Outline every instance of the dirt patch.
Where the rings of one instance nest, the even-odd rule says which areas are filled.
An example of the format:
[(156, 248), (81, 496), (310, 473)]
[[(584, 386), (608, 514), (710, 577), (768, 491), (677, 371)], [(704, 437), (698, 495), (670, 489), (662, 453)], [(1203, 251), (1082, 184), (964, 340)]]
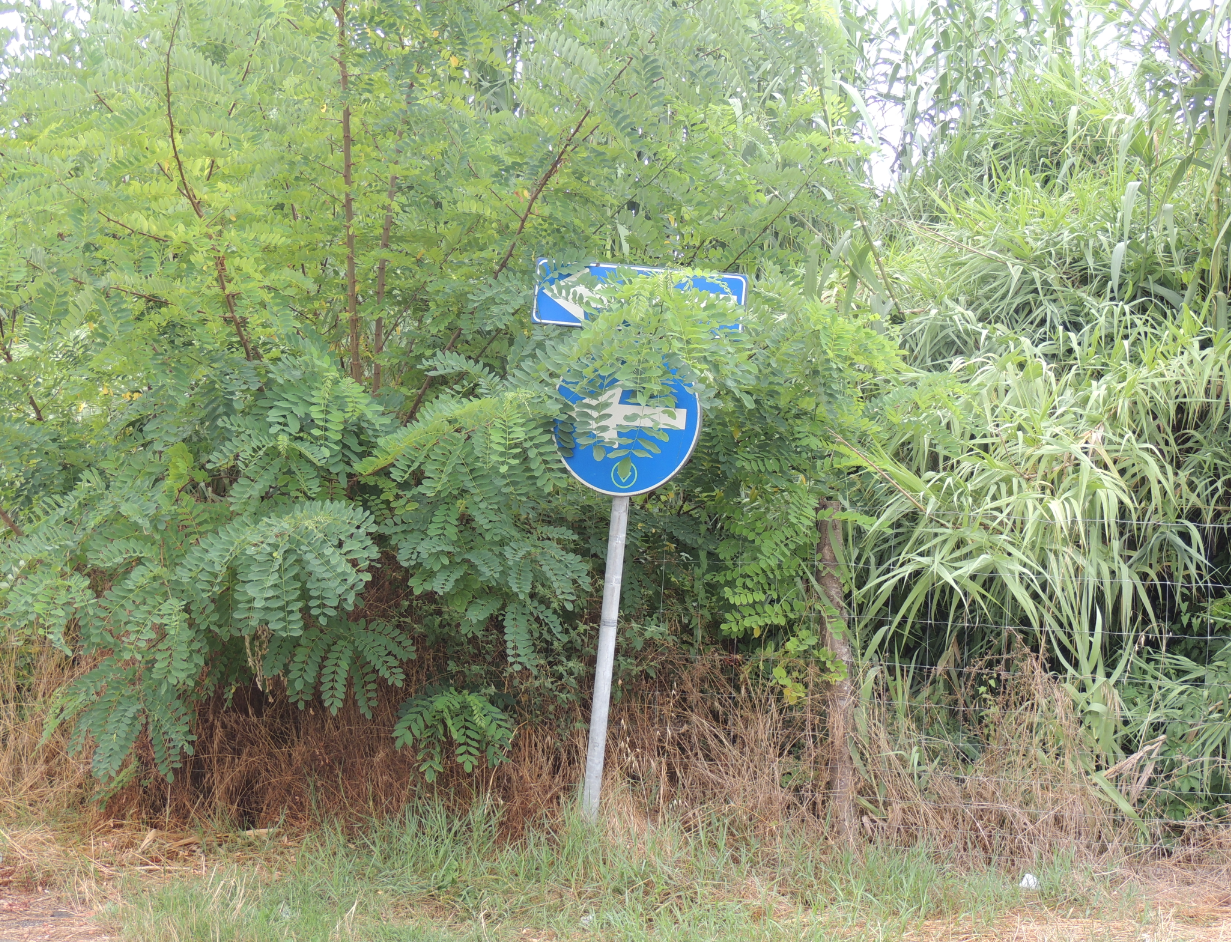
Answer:
[(984, 926), (975, 927), (961, 920), (927, 921), (904, 933), (902, 942), (1231, 942), (1231, 889), (1225, 871), (1193, 871), (1156, 865), (1126, 876), (1126, 883), (1132, 883), (1140, 895), (1140, 910), (1116, 917), (1077, 918), (1032, 908), (1009, 913)]
[(95, 913), (83, 910), (50, 893), (2, 891), (0, 895), (0, 942), (100, 942), (114, 938), (95, 921)]
[(979, 930), (959, 926), (926, 924), (903, 935), (903, 942), (1224, 942), (1231, 939), (1231, 922), (1215, 927), (1198, 928), (1170, 922), (1145, 925), (1131, 921), (1115, 922), (1092, 919), (1051, 919), (1040, 921), (1007, 921)]

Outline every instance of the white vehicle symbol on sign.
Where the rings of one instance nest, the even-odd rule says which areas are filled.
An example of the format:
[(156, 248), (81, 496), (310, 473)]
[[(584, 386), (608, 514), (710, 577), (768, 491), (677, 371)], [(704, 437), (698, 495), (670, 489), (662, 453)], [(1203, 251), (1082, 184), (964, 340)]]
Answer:
[(670, 408), (644, 406), (633, 403), (622, 403), (618, 401), (627, 390), (617, 386), (606, 391), (598, 399), (586, 399), (582, 403), (597, 416), (606, 416), (596, 426), (594, 433), (597, 439), (612, 448), (617, 447), (620, 428), (660, 428), (682, 430), (687, 426), (687, 409), (681, 406)]

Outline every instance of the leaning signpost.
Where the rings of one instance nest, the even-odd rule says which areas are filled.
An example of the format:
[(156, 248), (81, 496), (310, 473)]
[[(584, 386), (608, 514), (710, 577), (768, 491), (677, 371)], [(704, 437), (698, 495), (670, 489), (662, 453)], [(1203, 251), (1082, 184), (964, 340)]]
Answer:
[[(612, 498), (612, 504), (582, 802), (583, 813), (593, 821), (597, 818), (602, 782), (630, 497), (649, 492), (670, 480), (688, 462), (699, 438), (702, 418), (699, 400), (684, 382), (668, 381), (673, 400), (669, 405), (636, 403), (636, 392), (620, 387), (614, 379), (598, 390), (582, 390), (563, 382), (558, 391), (573, 407), (598, 417), (589, 436), (595, 441), (579, 446), (573, 434), (557, 425), (556, 443), (567, 470), (585, 485)], [(586, 317), (585, 301), (591, 294), (575, 282), (578, 275), (562, 277), (543, 260), (539, 261), (540, 285), (535, 299), (534, 322), (582, 327)], [(746, 302), (747, 279), (739, 273), (683, 276), (676, 288), (699, 290), (728, 297), (741, 306)], [(582, 269), (601, 282), (616, 277), (617, 265), (592, 265)], [(619, 266), (619, 270), (648, 274), (663, 270)], [(609, 455), (610, 451), (624, 452), (618, 460)]]

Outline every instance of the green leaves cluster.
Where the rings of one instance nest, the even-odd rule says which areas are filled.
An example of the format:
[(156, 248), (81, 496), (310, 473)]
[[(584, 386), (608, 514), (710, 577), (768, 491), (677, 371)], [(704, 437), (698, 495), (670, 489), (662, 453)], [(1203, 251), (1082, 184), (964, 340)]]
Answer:
[(498, 763), (511, 742), (514, 730), (506, 714), (487, 697), (471, 691), (451, 689), (443, 690), (428, 689), (403, 704), (394, 732), (395, 744), (406, 747), (419, 747), (420, 767), (428, 781), (432, 782), (444, 769), (443, 742), (453, 741), (453, 757), (468, 774), (484, 759), (490, 766)]

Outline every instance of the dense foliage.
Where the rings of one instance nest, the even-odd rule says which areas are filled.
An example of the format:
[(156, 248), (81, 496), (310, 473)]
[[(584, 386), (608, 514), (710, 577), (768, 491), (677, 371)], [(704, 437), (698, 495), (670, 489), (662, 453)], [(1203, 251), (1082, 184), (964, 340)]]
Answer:
[[(939, 691), (945, 671), (1023, 646), (1048, 656), (1088, 723), (1091, 775), (1143, 754), (1182, 796), (1175, 814), (1218, 800), (1231, 754), (1228, 575), (1231, 217), (1223, 195), (1231, 124), (1231, 41), (1226, 13), (1185, 4), (939, 3), (905, 5), (887, 20), (868, 9), (803, 2), (419, 3), (151, 2), (132, 7), (26, 5), (4, 66), (1, 241), (0, 610), (13, 635), (55, 645), (92, 667), (60, 702), (104, 779), (124, 773), (139, 742), (168, 776), (192, 745), (194, 704), (249, 684), (335, 710), (350, 696), (364, 712), (420, 658), (434, 679), (408, 692), (394, 736), (435, 776), (451, 756), (467, 769), (500, 759), (516, 724), (583, 697), (606, 525), (605, 503), (562, 472), (552, 432), (558, 421), (585, 441), (587, 419), (558, 397), (556, 383), (617, 375), (649, 402), (673, 375), (693, 384), (706, 410), (702, 445), (679, 478), (635, 503), (624, 602), (625, 670), (652, 669), (636, 653), (650, 647), (784, 651), (776, 681), (795, 692), (793, 666), (818, 657), (817, 508), (836, 498), (847, 508), (846, 577), (860, 657), (872, 675), (883, 664), (904, 707), (967, 702), (961, 682)], [(537, 257), (749, 273), (754, 287), (739, 332), (721, 329), (732, 314), (664, 276), (631, 278), (603, 292), (584, 329), (531, 326)], [(958, 710), (934, 712), (938, 738), (964, 736)], [(1132, 814), (1127, 797), (1103, 776), (1108, 798)]]
[[(1180, 796), (1168, 810), (1178, 815), (1225, 800), (1231, 728), (1223, 697), (1231, 559), (1224, 522), (1230, 504), (1231, 342), (1227, 333), (1227, 212), (1219, 195), (1225, 182), (1231, 66), (1225, 11), (1159, 3), (1086, 9), (1076, 4), (1038, 4), (1010, 17), (993, 4), (965, 3), (962, 26), (943, 35), (952, 13), (938, 4), (906, 12), (882, 36), (855, 35), (872, 75), (904, 61), (880, 99), (933, 118), (896, 144), (902, 179), (876, 219), (888, 281), (868, 279), (867, 292), (893, 308), (908, 369), (900, 389), (887, 398), (882, 451), (864, 456), (893, 486), (876, 523), (861, 540), (857, 565), (866, 658), (953, 668), (1027, 644), (1050, 655), (1099, 746), (1089, 770), (1137, 762)], [(1125, 811), (1130, 805), (1105, 779), (1100, 782)], [(935, 696), (921, 676), (914, 696)]]
[[(601, 6), (460, 4), (299, 6), (246, 2), (22, 9), (23, 31), (7, 64), (3, 166), (5, 411), (0, 486), (6, 517), (4, 613), (10, 631), (40, 636), (98, 663), (62, 702), (103, 778), (119, 774), (144, 730), (158, 770), (169, 775), (192, 742), (192, 704), (212, 691), (276, 679), (296, 701), (318, 696), (333, 711), (350, 695), (366, 710), (382, 684), (401, 685), (406, 659), (428, 652), (439, 680), (405, 702), (396, 741), (417, 748), (429, 776), (442, 768), (445, 743), (464, 766), (499, 758), (518, 716), (579, 695), (587, 650), (592, 571), (601, 564), (603, 504), (562, 473), (551, 428), (566, 410), (554, 387), (563, 376), (612, 374), (651, 398), (672, 369), (698, 391), (706, 411), (705, 446), (678, 481), (639, 501), (624, 603), (634, 644), (664, 634), (662, 559), (680, 561), (672, 589), (709, 599), (686, 636), (694, 643), (806, 631), (803, 615), (817, 604), (808, 579), (818, 498), (835, 495), (831, 436), (858, 438), (868, 429), (861, 389), (896, 368), (893, 346), (867, 323), (806, 296), (787, 274), (820, 228), (848, 224), (862, 196), (845, 167), (858, 149), (826, 126), (825, 50), (839, 41), (831, 16), (799, 4), (731, 4), (703, 13), (667, 3)], [(741, 333), (715, 329), (722, 312), (651, 277), (612, 292), (587, 329), (531, 328), (535, 257), (576, 264), (589, 258), (759, 273)]]

